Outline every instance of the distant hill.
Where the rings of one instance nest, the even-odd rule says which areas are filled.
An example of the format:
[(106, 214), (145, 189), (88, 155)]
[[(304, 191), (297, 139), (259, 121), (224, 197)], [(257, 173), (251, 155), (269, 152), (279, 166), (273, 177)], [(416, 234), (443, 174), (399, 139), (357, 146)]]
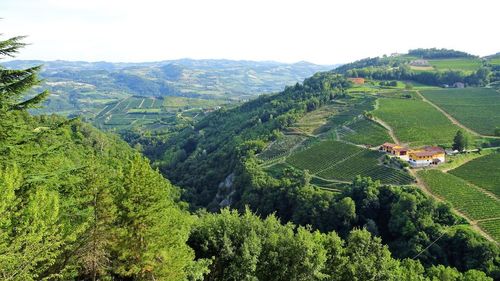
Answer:
[(11, 68), (24, 68), (35, 65), (43, 65), (41, 76), (46, 82), (41, 86), (47, 88), (57, 95), (57, 106), (49, 105), (48, 110), (57, 112), (79, 110), (79, 100), (88, 100), (117, 99), (132, 95), (153, 96), (178, 96), (212, 98), (248, 99), (259, 94), (280, 91), (287, 85), (302, 81), (316, 72), (333, 69), (335, 65), (317, 65), (306, 62), (290, 64), (268, 61), (259, 62), (253, 61), (207, 60), (181, 59), (155, 62), (135, 63), (90, 62), (76, 61), (51, 61), (21, 60), (5, 62), (5, 66)]

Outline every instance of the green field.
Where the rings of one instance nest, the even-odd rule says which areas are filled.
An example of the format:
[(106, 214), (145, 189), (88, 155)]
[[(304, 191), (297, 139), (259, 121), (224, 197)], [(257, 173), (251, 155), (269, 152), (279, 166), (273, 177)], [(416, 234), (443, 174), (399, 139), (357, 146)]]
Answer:
[(297, 168), (310, 171), (311, 173), (315, 174), (329, 167), (334, 164), (347, 158), (357, 153), (362, 153), (364, 149), (351, 145), (336, 141), (324, 141), (315, 145), (314, 145), (307, 149), (294, 154), (286, 160), (288, 163)]
[(320, 172), (318, 176), (327, 179), (334, 179), (346, 181), (351, 181), (358, 175), (371, 177), (374, 180), (380, 180), (382, 183), (403, 185), (412, 183), (413, 179), (410, 175), (402, 171), (380, 165), (378, 160), (383, 154), (377, 151), (365, 150), (363, 152), (354, 155), (346, 160), (331, 166), (327, 169)]
[(500, 94), (493, 89), (483, 88), (466, 88), (462, 89), (451, 89), (425, 90), (421, 92), (426, 98), (447, 112), (464, 125), (473, 130), (481, 134), (488, 135), (493, 135), (495, 128), (500, 128)]
[(495, 194), (495, 195), (500, 197), (500, 153), (494, 153), (473, 160), (453, 170), (448, 172), (476, 185)]
[(406, 173), (402, 171), (380, 165), (379, 158), (384, 155), (378, 152), (365, 149), (352, 145), (336, 141), (329, 140), (316, 144), (305, 150), (294, 154), (287, 159), (287, 163), (297, 168), (305, 170), (309, 170), (312, 174), (316, 174), (320, 177), (331, 180), (352, 181), (357, 175), (368, 176), (387, 184), (410, 184), (414, 179)]
[(452, 70), (471, 71), (469, 72), (475, 71), (481, 67), (482, 63), (480, 59), (472, 58), (459, 58), (455, 59), (436, 59), (428, 60), (429, 64), (431, 65), (436, 69), (441, 71), (448, 70)]
[(478, 223), (480, 227), (492, 237), (496, 241), (500, 241), (500, 219), (494, 219), (496, 220), (491, 220), (483, 221)]
[(472, 219), (475, 220), (500, 217), (500, 201), (494, 199), (483, 193), (476, 187), (464, 180), (451, 174), (444, 173), (436, 169), (432, 170), (422, 170), (417, 173), (423, 180), (432, 193), (451, 203), (455, 208), (464, 213)]
[(379, 124), (373, 121), (369, 120), (365, 118), (360, 118), (354, 122), (343, 127), (339, 131), (340, 136), (341, 134), (341, 139), (352, 143), (370, 146), (376, 146), (381, 144), (385, 142), (391, 142), (392, 140), (388, 133), (386, 129)]
[(447, 145), (451, 144), (453, 138), (459, 128), (453, 124), (440, 112), (429, 104), (417, 98), (406, 99), (402, 98), (380, 98), (378, 108), (373, 113), (375, 117), (384, 121), (393, 128), (395, 134), (401, 142), (408, 143), (414, 146), (431, 145), (436, 145), (440, 144)]

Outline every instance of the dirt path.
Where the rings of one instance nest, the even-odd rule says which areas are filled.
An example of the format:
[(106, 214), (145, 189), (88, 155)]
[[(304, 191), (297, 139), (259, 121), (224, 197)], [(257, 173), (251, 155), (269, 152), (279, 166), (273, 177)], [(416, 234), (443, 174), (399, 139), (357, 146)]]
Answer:
[[(382, 126), (387, 130), (389, 135), (396, 144), (400, 144), (400, 142), (399, 140), (396, 136), (392, 127), (382, 120), (377, 118), (373, 116), (372, 120), (375, 122), (376, 122)], [(378, 109), (379, 106), (378, 99), (375, 101), (374, 110)]]
[[(453, 213), (454, 212), (458, 215), (464, 218), (470, 225), (470, 226), (488, 240), (497, 244), (499, 244), (491, 236), (478, 226), (478, 222), (495, 219), (497, 218), (491, 218), (479, 220), (473, 220), (471, 219), (466, 215), (462, 212), (454, 208), (452, 208)], [(444, 200), (438, 196), (432, 193), (424, 182), (423, 182), (414, 169), (410, 169), (410, 174), (415, 177), (415, 178), (417, 182), (416, 184), (424, 193), (433, 198), (439, 202), (446, 202), (446, 200)]]
[[(416, 180), (416, 186), (420, 188), (425, 194), (433, 198), (439, 202), (444, 202), (446, 201), (431, 192), (427, 186), (418, 175), (415, 169), (409, 168), (409, 172)], [(498, 244), (492, 237), (477, 225), (478, 221), (473, 220), (460, 211), (452, 207), (453, 212), (462, 217), (470, 224), (471, 228), (475, 230), (488, 240)], [(395, 135), (393, 130), (388, 124), (381, 120), (374, 118), (374, 120), (380, 124), (388, 130), (389, 134), (395, 143), (399, 144), (399, 141)], [(377, 102), (375, 106), (378, 106)]]
[(423, 101), (429, 104), (435, 108), (448, 118), (452, 123), (458, 126), (464, 130), (476, 136), (483, 136), (478, 133), (467, 127), (462, 124), (457, 120), (441, 108), (424, 97), (419, 91), (415, 91), (416, 93), (422, 100)]

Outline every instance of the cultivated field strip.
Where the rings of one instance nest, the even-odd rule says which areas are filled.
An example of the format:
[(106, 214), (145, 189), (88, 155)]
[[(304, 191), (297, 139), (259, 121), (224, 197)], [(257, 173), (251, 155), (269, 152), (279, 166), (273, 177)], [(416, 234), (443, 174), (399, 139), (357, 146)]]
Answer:
[(329, 180), (351, 181), (358, 175), (365, 176), (369, 176), (386, 184), (410, 184), (414, 179), (408, 174), (399, 170), (380, 165), (379, 159), (383, 154), (379, 152), (365, 149), (352, 145), (337, 141), (328, 140), (330, 141), (324, 141), (305, 150), (294, 154), (285, 161), (291, 165), (299, 169), (308, 170), (312, 173)]
[(427, 145), (450, 144), (455, 134), (460, 128), (452, 123), (440, 112), (429, 104), (419, 99), (413, 98), (409, 99), (399, 98), (380, 98), (378, 108), (373, 113), (377, 118), (382, 120), (388, 124), (393, 129), (395, 134), (400, 141), (412, 145)]
[(288, 163), (297, 168), (310, 171), (311, 173), (315, 174), (322, 170), (326, 169), (332, 165), (364, 150), (361, 148), (340, 142), (331, 140), (329, 141), (324, 141), (305, 150), (294, 154), (286, 160)]
[(494, 129), (500, 127), (500, 94), (493, 89), (483, 88), (466, 88), (462, 89), (451, 89), (425, 90), (421, 92), (423, 96), (441, 108), (465, 126), (483, 135), (494, 135)]
[(470, 218), (474, 220), (479, 220), (500, 217), (500, 202), (480, 191), (479, 188), (464, 180), (451, 174), (444, 173), (438, 170), (432, 169), (434, 170), (423, 170), (418, 172), (418, 174), (423, 180), (432, 193), (449, 202), (457, 209), (465, 214)]
[(482, 229), (492, 237), (496, 241), (500, 241), (500, 218), (495, 218), (497, 219), (486, 220), (478, 222), (479, 227)]
[(488, 155), (475, 159), (453, 170), (448, 172), (494, 194), (498, 198), (500, 198), (500, 153), (493, 153)]

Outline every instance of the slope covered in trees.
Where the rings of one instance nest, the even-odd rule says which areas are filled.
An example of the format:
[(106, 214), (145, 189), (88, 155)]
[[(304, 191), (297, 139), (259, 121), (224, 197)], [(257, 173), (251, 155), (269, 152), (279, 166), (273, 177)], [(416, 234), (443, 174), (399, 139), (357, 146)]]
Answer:
[[(234, 191), (233, 204), (242, 212), (224, 210), (219, 214), (201, 212), (194, 216), (186, 210), (186, 204), (179, 201), (180, 191), (149, 166), (148, 162), (116, 137), (107, 135), (80, 121), (56, 116), (31, 116), (26, 109), (38, 106), (48, 93), (28, 97), (24, 92), (38, 83), (37, 69), (9, 70), (0, 67), (0, 217), (0, 279), (8, 280), (491, 280), (499, 277), (498, 248), (461, 225), (463, 221), (451, 213), (449, 207), (431, 200), (413, 187), (381, 186), (367, 178), (358, 178), (340, 194), (320, 190), (309, 184), (310, 177), (306, 171), (285, 169), (280, 176), (272, 177), (258, 164), (255, 153), (282, 128), (291, 124), (306, 112), (315, 109), (331, 99), (342, 96), (349, 82), (337, 75), (319, 74), (275, 96), (265, 96), (231, 111), (222, 111), (183, 131), (174, 140), (184, 140), (169, 150), (157, 165), (188, 186), (196, 207), (204, 205), (203, 188), (224, 179), (226, 184), (207, 191), (223, 197), (224, 188)], [(11, 55), (23, 45), (20, 37), (0, 42), (0, 55)], [(267, 219), (262, 219), (245, 209), (245, 204)]]

